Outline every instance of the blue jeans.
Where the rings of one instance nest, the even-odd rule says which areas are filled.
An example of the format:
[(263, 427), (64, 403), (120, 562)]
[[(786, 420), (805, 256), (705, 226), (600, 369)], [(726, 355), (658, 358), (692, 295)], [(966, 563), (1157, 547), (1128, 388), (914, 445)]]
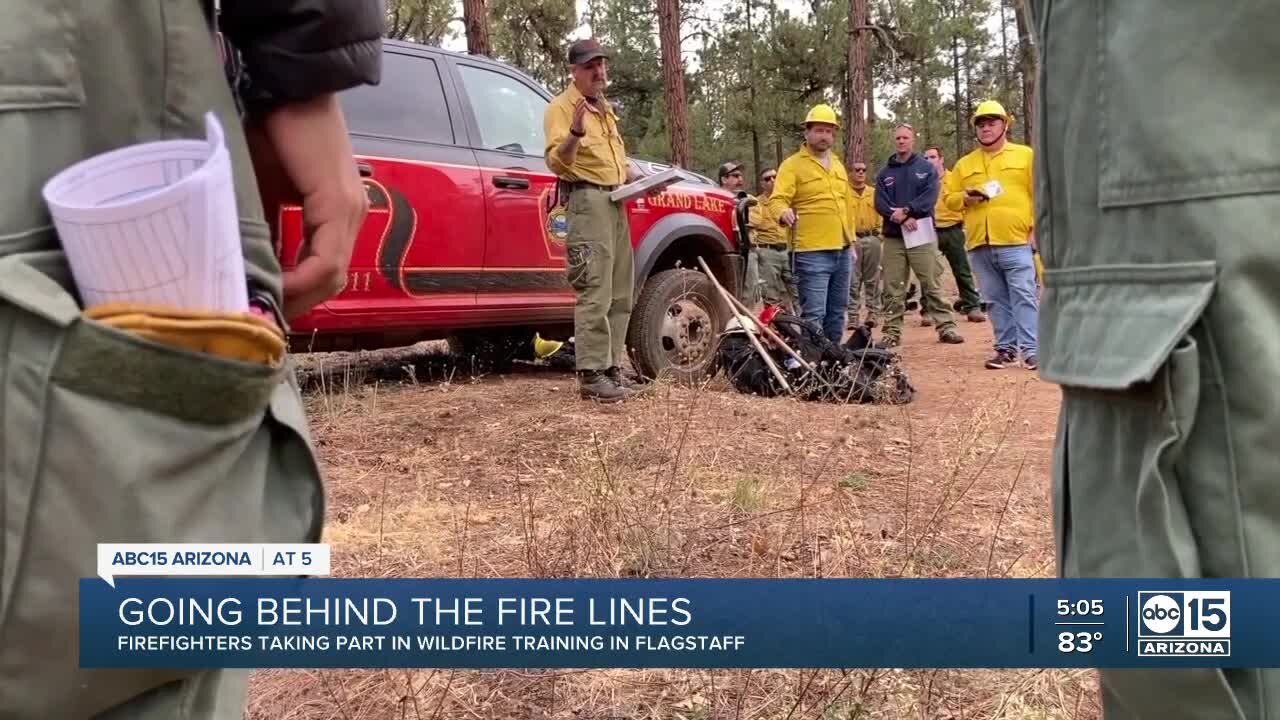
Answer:
[(795, 284), (798, 292), (802, 318), (820, 328), (826, 337), (836, 344), (842, 342), (846, 324), (846, 311), (849, 300), (852, 265), (854, 255), (851, 247), (842, 250), (806, 251), (793, 252)]
[(980, 293), (984, 302), (990, 303), (990, 314), (995, 338), (994, 345), (997, 350), (1005, 350), (1015, 354), (1020, 350), (1024, 358), (1036, 356), (1038, 347), (1038, 295), (1034, 262), (1030, 244), (1010, 246), (981, 246), (967, 252), (971, 267), (977, 277)]

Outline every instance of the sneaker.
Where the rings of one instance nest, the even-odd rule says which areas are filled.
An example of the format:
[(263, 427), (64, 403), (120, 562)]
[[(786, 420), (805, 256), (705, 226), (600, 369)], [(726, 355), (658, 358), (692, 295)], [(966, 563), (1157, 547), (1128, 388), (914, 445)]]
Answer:
[(579, 374), (579, 391), (582, 398), (604, 403), (613, 403), (627, 400), (634, 396), (635, 392), (620, 385), (611, 378), (605, 372), (597, 371), (585, 371)]
[(875, 346), (881, 349), (891, 349), (900, 346), (901, 342), (897, 336), (887, 335), (882, 337), (880, 341)]
[(960, 335), (954, 328), (949, 328), (939, 333), (939, 342), (947, 344), (961, 344), (965, 341), (962, 335)]
[(986, 317), (982, 311), (976, 308), (969, 311), (966, 316), (969, 322), (976, 323), (981, 323), (986, 322)]
[(1001, 349), (996, 352), (994, 356), (988, 359), (985, 363), (985, 368), (995, 370), (1004, 369), (1016, 361), (1014, 354), (1007, 350)]
[(1038, 370), (1038, 359), (1034, 354), (1023, 358), (1023, 365), (1025, 368), (1033, 371)]

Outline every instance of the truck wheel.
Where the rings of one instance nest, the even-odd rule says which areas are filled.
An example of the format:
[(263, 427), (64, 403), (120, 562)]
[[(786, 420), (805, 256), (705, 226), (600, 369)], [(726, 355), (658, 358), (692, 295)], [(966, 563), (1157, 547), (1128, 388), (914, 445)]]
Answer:
[(694, 383), (715, 373), (718, 341), (728, 311), (711, 280), (701, 272), (687, 269), (672, 269), (653, 274), (644, 284), (632, 314), (628, 336), (632, 362), (638, 372), (650, 378), (665, 375), (682, 384)]
[(532, 358), (533, 331), (519, 328), (510, 329), (461, 331), (448, 337), (449, 351), (457, 357), (459, 370), (474, 375), (493, 373), (507, 373), (511, 371), (516, 360)]

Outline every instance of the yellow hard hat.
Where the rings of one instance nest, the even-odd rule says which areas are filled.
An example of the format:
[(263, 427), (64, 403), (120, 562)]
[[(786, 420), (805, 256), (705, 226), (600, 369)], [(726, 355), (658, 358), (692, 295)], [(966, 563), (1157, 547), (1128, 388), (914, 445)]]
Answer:
[(985, 100), (978, 105), (971, 119), (972, 123), (976, 124), (978, 118), (990, 116), (1000, 117), (1008, 124), (1012, 123), (1013, 118), (1005, 109), (1002, 104), (994, 100)]
[(534, 340), (534, 351), (536, 356), (540, 359), (546, 359), (560, 350), (563, 346), (563, 342), (543, 339), (540, 335), (535, 333)]
[(807, 115), (804, 121), (806, 125), (815, 122), (829, 124), (838, 127), (840, 125), (835, 112), (833, 108), (826, 104), (820, 104), (813, 107)]

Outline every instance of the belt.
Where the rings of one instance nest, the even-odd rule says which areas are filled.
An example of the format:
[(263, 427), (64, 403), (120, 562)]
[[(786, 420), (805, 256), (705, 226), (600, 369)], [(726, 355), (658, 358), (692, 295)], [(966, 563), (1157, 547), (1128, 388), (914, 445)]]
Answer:
[(776, 249), (781, 249), (785, 250), (789, 246), (785, 243), (774, 243), (756, 242), (753, 244), (757, 247)]
[(858, 232), (856, 234), (857, 237), (869, 237), (878, 235), (878, 232), (874, 231), (864, 231)]
[(948, 225), (942, 226), (936, 226), (934, 230), (939, 231), (944, 230), (952, 228), (959, 227), (961, 223), (953, 223)]
[(568, 194), (579, 189), (595, 189), (607, 192), (612, 192), (617, 189), (620, 185), (602, 185), (586, 181), (574, 181), (560, 180), (561, 192)]

